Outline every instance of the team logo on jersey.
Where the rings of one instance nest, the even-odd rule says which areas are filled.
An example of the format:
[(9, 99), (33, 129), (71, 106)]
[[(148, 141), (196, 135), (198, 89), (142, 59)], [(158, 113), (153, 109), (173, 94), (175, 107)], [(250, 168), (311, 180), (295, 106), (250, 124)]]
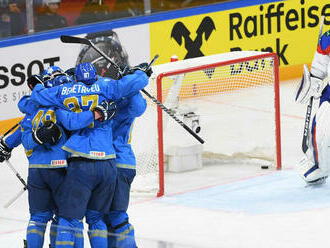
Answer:
[(87, 79), (89, 78), (89, 73), (88, 72), (84, 72), (83, 75), (84, 78)]
[(208, 40), (212, 32), (216, 29), (213, 20), (209, 17), (208, 16), (203, 19), (196, 32), (197, 34), (196, 38), (193, 41), (190, 37), (190, 32), (182, 22), (177, 22), (174, 26), (171, 33), (171, 37), (175, 39), (176, 42), (180, 45), (182, 44), (182, 40), (184, 40), (184, 44), (187, 51), (187, 53), (184, 58), (184, 59), (204, 56), (204, 55), (200, 49), (202, 45), (203, 39), (203, 35), (205, 35), (205, 40)]

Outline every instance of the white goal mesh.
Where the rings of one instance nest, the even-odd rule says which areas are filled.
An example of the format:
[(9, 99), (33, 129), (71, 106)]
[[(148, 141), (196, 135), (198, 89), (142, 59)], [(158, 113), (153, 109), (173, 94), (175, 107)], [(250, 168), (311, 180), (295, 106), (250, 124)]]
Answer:
[[(153, 67), (154, 73), (146, 90), (152, 95), (156, 97), (180, 119), (193, 129), (197, 128), (192, 120), (198, 121), (201, 131), (197, 134), (206, 141), (202, 146), (203, 152), (203, 162), (209, 162), (215, 159), (229, 159), (238, 158), (263, 160), (272, 164), (277, 168), (281, 168), (280, 153), (280, 147), (279, 94), (277, 57), (274, 53), (250, 52), (235, 52), (178, 61)], [(174, 147), (183, 147), (200, 143), (168, 115), (159, 111), (153, 102), (145, 96), (148, 102), (147, 112), (135, 122), (132, 144), (137, 158), (137, 176), (133, 183), (132, 189), (138, 191), (158, 190), (161, 196), (164, 190), (163, 174), (162, 170), (166, 168), (168, 150)]]

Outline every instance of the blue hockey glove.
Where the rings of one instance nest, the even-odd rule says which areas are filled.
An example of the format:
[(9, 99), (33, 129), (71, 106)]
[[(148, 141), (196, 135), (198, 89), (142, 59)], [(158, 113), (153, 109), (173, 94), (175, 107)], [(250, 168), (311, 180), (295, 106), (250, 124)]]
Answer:
[(10, 158), (12, 149), (10, 149), (7, 145), (4, 140), (1, 139), (0, 142), (0, 162), (2, 162), (9, 159)]
[(112, 100), (108, 101), (104, 100), (103, 102), (94, 108), (94, 111), (98, 112), (101, 116), (102, 117), (98, 120), (101, 122), (106, 121), (112, 119), (115, 115), (117, 111), (117, 108), (115, 102), (111, 101)]
[(62, 133), (60, 129), (56, 124), (51, 121), (46, 121), (44, 124), (33, 132), (32, 136), (35, 142), (39, 144), (39, 145), (48, 144), (53, 145), (57, 143), (61, 137), (62, 135)]

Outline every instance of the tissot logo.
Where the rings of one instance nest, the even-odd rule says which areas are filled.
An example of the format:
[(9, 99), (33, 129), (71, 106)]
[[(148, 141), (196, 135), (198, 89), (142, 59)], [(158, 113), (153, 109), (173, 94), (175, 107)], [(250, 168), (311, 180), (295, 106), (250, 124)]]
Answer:
[(190, 37), (190, 32), (182, 22), (177, 22), (174, 26), (171, 33), (171, 37), (175, 39), (175, 41), (181, 46), (182, 42), (184, 38), (184, 44), (187, 51), (187, 53), (184, 58), (184, 59), (204, 56), (204, 55), (200, 49), (202, 45), (203, 39), (203, 34), (205, 34), (205, 40), (208, 40), (215, 27), (213, 20), (209, 17), (205, 17), (200, 24), (196, 31), (197, 35), (195, 39), (193, 41)]

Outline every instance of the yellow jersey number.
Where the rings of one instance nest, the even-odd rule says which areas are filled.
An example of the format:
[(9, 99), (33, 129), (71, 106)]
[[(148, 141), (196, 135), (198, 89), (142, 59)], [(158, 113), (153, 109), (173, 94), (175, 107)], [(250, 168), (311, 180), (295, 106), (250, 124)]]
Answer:
[[(89, 106), (89, 110), (93, 111), (95, 107), (96, 107), (98, 103), (99, 97), (98, 95), (82, 95), (84, 96), (80, 96), (81, 100), (82, 106)], [(79, 103), (78, 97), (69, 97), (64, 100), (64, 105), (71, 111), (76, 113), (80, 113), (83, 111), (80, 106)], [(87, 127), (94, 127), (94, 122)]]

